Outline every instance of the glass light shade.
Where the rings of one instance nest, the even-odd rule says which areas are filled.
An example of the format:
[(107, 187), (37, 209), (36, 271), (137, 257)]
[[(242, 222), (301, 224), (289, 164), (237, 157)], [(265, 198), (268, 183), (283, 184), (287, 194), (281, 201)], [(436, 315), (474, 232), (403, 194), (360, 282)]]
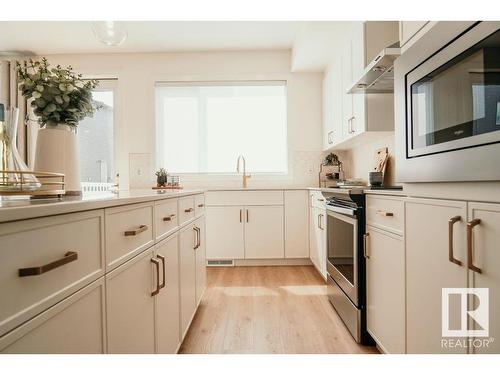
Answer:
[(127, 32), (124, 25), (122, 23), (113, 21), (97, 21), (92, 23), (92, 28), (94, 33), (97, 39), (104, 44), (110, 46), (116, 46), (120, 45), (124, 43), (127, 37)]

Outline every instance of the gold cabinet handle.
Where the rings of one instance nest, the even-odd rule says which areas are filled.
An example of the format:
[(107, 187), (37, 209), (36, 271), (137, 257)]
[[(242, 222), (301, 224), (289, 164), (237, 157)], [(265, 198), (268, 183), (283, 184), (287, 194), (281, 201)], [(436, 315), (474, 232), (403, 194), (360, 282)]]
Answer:
[(162, 283), (158, 285), (159, 290), (160, 290), (165, 287), (166, 283), (166, 264), (165, 266), (166, 261), (165, 257), (161, 255), (157, 255), (157, 258), (161, 260), (162, 264), (162, 268), (163, 278)]
[(370, 257), (368, 250), (368, 241), (369, 233), (365, 233), (363, 236), (364, 248), (364, 257), (367, 259), (371, 258)]
[(473, 244), (473, 228), (481, 223), (481, 219), (475, 219), (467, 223), (467, 236), (468, 258), (468, 268), (473, 271), (478, 273), (482, 273), (482, 269), (478, 267), (473, 264), (474, 263)]
[(449, 261), (460, 266), (462, 265), (462, 262), (454, 257), (453, 236), (453, 228), (455, 223), (461, 221), (461, 216), (455, 216), (450, 219), (449, 220), (448, 225), (449, 245)]
[(318, 225), (319, 229), (324, 230), (323, 223), (323, 219), (324, 215), (323, 214), (319, 214), (318, 217)]
[(196, 206), (200, 208), (204, 207), (204, 204), (203, 203), (199, 204)]
[(197, 232), (197, 247), (198, 249), (201, 245), (201, 228), (197, 227), (196, 226)]
[(199, 241), (200, 233), (200, 228), (199, 228), (195, 226), (194, 225), (193, 229), (195, 233), (195, 244), (193, 248), (195, 250), (199, 248), (200, 244), (200, 239)]
[(242, 222), (242, 209), (240, 209), (239, 212), (239, 220), (241, 224)]
[(152, 293), (151, 291), (151, 296), (155, 296), (156, 295), (160, 292), (160, 288), (159, 279), (160, 275), (159, 271), (160, 261), (157, 259), (152, 257), (151, 262), (155, 265), (157, 277), (156, 280), (156, 288)]
[(395, 215), (391, 212), (388, 212), (380, 210), (377, 210), (376, 213), (381, 216), (388, 217), (392, 217)]
[(141, 233), (146, 231), (148, 230), (148, 226), (146, 225), (140, 225), (137, 229), (133, 230), (129, 230), (124, 232), (124, 235), (127, 236), (134, 236)]
[(177, 214), (172, 214), (170, 215), (165, 217), (164, 216), (162, 220), (165, 222), (172, 221), (172, 220), (176, 215)]
[(40, 275), (54, 269), (62, 266), (69, 263), (77, 260), (78, 256), (77, 252), (69, 251), (61, 258), (57, 260), (47, 264), (40, 266), (25, 268), (18, 269), (18, 273), (19, 277), (23, 277), (30, 276)]
[(248, 224), (249, 220), (249, 211), (250, 210), (246, 209), (246, 221)]
[(191, 208), (188, 208), (184, 210), (185, 213), (189, 213), (193, 211), (195, 209)]

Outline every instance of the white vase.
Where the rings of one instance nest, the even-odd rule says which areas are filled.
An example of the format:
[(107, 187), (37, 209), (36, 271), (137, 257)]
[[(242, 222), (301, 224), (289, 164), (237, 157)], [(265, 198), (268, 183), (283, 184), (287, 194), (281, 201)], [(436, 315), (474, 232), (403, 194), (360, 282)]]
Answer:
[(65, 191), (66, 195), (81, 195), (80, 171), (79, 168), (76, 132), (74, 128), (63, 124), (55, 126), (46, 126), (39, 130), (36, 143), (35, 164), (35, 170), (41, 172), (48, 172), (63, 173), (65, 176)]

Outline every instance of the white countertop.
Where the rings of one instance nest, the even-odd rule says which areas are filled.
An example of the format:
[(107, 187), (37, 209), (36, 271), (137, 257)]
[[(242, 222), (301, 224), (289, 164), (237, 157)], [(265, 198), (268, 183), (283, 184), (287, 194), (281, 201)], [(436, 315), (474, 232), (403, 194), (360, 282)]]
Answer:
[(293, 190), (307, 190), (310, 188), (306, 187), (253, 187), (249, 188), (237, 187), (222, 187), (220, 188), (207, 188), (207, 191), (260, 191)]
[(116, 194), (106, 192), (100, 193), (91, 193), (76, 197), (64, 197), (60, 199), (28, 199), (30, 198), (4, 200), (0, 201), (0, 223), (10, 221), (75, 212), (123, 205), (158, 200), (195, 194), (205, 192), (201, 189), (183, 190), (165, 190), (165, 193), (160, 193), (156, 190), (146, 190), (141, 190), (121, 191)]

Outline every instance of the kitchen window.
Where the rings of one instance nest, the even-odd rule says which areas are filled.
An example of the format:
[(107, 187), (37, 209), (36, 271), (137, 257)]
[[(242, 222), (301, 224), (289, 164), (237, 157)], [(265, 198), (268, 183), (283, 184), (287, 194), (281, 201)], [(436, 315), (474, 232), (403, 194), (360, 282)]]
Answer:
[(99, 80), (99, 86), (91, 92), (93, 99), (101, 108), (94, 113), (93, 117), (88, 117), (81, 121), (77, 130), (77, 138), (79, 153), (81, 182), (85, 190), (86, 187), (100, 188), (114, 182), (115, 175), (114, 164), (114, 128), (116, 85), (118, 81), (110, 79), (108, 80)]
[(157, 83), (155, 90), (156, 95), (157, 167), (164, 167), (171, 173), (196, 173), (229, 174), (235, 173), (237, 156), (241, 154), (245, 156), (247, 171), (251, 173), (286, 174), (288, 169), (287, 156), (287, 88), (285, 81), (260, 81), (255, 82), (193, 83)]

